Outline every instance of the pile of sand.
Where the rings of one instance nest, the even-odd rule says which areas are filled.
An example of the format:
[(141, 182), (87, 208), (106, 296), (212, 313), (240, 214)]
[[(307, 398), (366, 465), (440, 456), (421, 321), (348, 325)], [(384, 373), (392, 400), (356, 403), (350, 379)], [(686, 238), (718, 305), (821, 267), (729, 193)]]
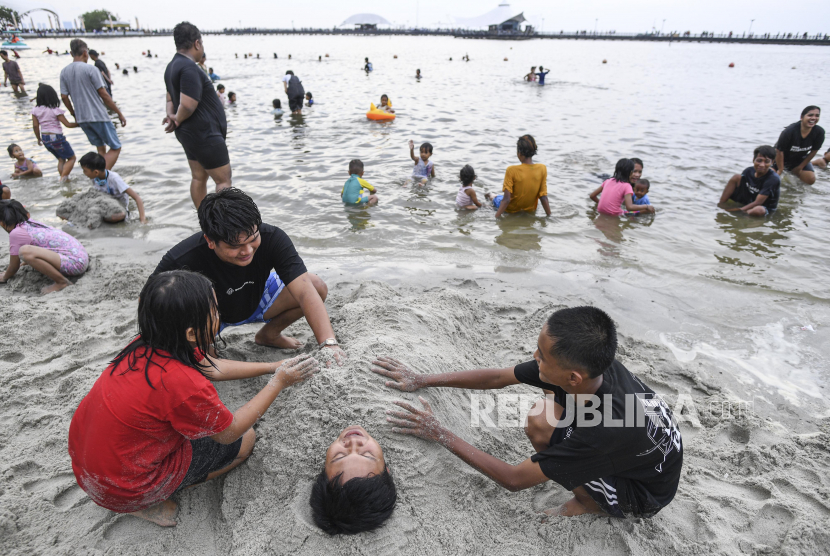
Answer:
[(93, 229), (101, 225), (104, 219), (113, 217), (124, 212), (124, 206), (112, 196), (92, 188), (85, 192), (77, 194), (63, 201), (56, 210), (56, 215), (71, 222), (76, 225)]
[[(532, 454), (521, 428), (489, 429), (470, 427), (470, 391), (435, 389), (406, 394), (384, 388), (382, 379), (368, 370), (368, 362), (382, 353), (399, 358), (420, 372), (433, 373), (483, 366), (506, 366), (530, 358), (542, 320), (558, 305), (480, 301), (475, 285), (427, 289), (390, 286), (380, 282), (332, 285), (328, 306), (336, 331), (350, 358), (344, 367), (324, 370), (313, 379), (283, 392), (257, 427), (258, 443), (249, 461), (223, 478), (176, 495), (181, 508), (178, 528), (166, 529), (98, 507), (76, 486), (67, 452), (67, 433), (73, 411), (111, 358), (134, 334), (137, 295), (156, 258), (126, 262), (113, 255), (100, 255), (96, 264), (76, 286), (43, 298), (0, 290), (0, 366), (3, 377), (0, 387), (0, 534), (4, 553), (26, 555), (130, 554), (235, 555), (268, 554), (626, 554), (771, 554), (822, 553), (830, 546), (828, 421), (819, 422), (825, 432), (807, 435), (752, 413), (726, 419), (706, 409), (731, 398), (707, 360), (678, 364), (667, 349), (621, 337), (620, 359), (672, 403), (678, 393), (689, 394), (697, 405), (701, 428), (682, 423), (686, 463), (675, 502), (652, 519), (613, 520), (599, 517), (557, 518), (543, 524), (541, 510), (563, 503), (570, 495), (553, 482), (512, 494), (473, 470), (438, 445), (391, 433), (384, 413), (394, 399), (416, 400), (418, 393), (429, 399), (442, 422), (474, 445), (514, 464)], [(325, 448), (344, 426), (362, 423), (381, 443), (399, 491), (399, 505), (386, 527), (374, 533), (332, 539), (313, 527), (308, 506), (311, 481), (322, 468)], [(254, 345), (255, 325), (227, 330), (225, 356), (263, 362), (291, 355)], [(268, 379), (262, 378), (216, 384), (222, 400), (234, 411), (254, 395)], [(312, 352), (314, 341), (305, 322), (290, 329)], [(511, 392), (536, 393), (522, 385), (509, 388)]]

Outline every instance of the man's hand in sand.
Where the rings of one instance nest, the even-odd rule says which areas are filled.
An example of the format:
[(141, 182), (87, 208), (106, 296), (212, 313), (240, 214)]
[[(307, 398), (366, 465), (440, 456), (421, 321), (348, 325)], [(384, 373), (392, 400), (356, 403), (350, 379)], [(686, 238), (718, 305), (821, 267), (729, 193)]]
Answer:
[(446, 431), (434, 415), (430, 405), (427, 400), (419, 396), (424, 409), (420, 410), (406, 402), (398, 401), (393, 403), (408, 411), (395, 411), (387, 410), (387, 421), (396, 426), (392, 429), (395, 433), (412, 435), (427, 440), (439, 442), (446, 437)]
[(308, 354), (304, 354), (297, 357), (286, 360), (277, 368), (273, 376), (269, 382), (270, 386), (278, 386), (281, 390), (292, 385), (306, 380), (314, 375), (319, 369), (319, 364), (317, 360)]
[(373, 361), (371, 371), (382, 376), (393, 379), (385, 382), (385, 386), (407, 392), (412, 392), (422, 387), (421, 376), (408, 369), (406, 365), (393, 358), (382, 356), (377, 360)]

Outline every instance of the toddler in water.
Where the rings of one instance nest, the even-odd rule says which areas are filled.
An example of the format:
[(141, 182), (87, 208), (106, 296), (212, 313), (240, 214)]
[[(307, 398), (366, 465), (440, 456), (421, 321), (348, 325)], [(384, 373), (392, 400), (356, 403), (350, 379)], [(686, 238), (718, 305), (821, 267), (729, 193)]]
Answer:
[(121, 203), (124, 207), (125, 212), (103, 220), (113, 223), (122, 221), (129, 218), (129, 198), (133, 197), (139, 212), (139, 219), (142, 224), (146, 223), (143, 201), (139, 195), (129, 186), (123, 180), (116, 172), (106, 169), (106, 160), (96, 152), (89, 152), (80, 159), (80, 164), (85, 175), (92, 180), (92, 186), (97, 190), (109, 194)]
[(314, 103), (313, 97), (311, 92), (306, 92), (305, 97), (307, 102), (307, 106), (311, 107)]
[(49, 152), (58, 159), (58, 170), (61, 182), (67, 180), (76, 160), (74, 152), (64, 135), (61, 124), (68, 128), (75, 128), (79, 125), (73, 122), (69, 122), (64, 115), (64, 110), (60, 108), (59, 98), (55, 90), (49, 85), (41, 84), (37, 90), (36, 105), (32, 110), (33, 129), (39, 145), (44, 145)]
[(225, 95), (225, 86), (221, 84), (217, 85), (217, 94), (223, 106), (226, 106), (228, 103), (227, 99)]
[(635, 168), (634, 161), (624, 158), (617, 162), (613, 177), (607, 180), (597, 189), (590, 194), (590, 198), (598, 204), (598, 212), (613, 216), (623, 216), (627, 212), (655, 213), (654, 207), (650, 205), (636, 205), (633, 201), (634, 192), (630, 182), (630, 176)]
[(392, 109), (392, 104), (387, 95), (383, 94), (381, 97), (380, 102), (378, 109), (383, 110), (390, 113), (395, 113), (395, 109)]
[(411, 159), (415, 162), (415, 166), (413, 170), (412, 178), (418, 181), (420, 185), (426, 184), (429, 177), (435, 177), (434, 164), (428, 160), (433, 152), (433, 146), (427, 142), (422, 144), (419, 150), (420, 152), (417, 158), (414, 153), (414, 142), (410, 139), (409, 144)]
[(357, 205), (368, 204), (369, 207), (378, 203), (378, 197), (374, 194), (377, 189), (366, 181), (362, 179), (364, 172), (364, 165), (360, 159), (355, 159), (349, 162), (349, 169), (350, 177), (345, 183), (341, 193), (341, 198), (344, 203), (352, 205)]
[(236, 93), (234, 92), (229, 92), (228, 95), (228, 104), (229, 106), (237, 104), (236, 103)]
[(284, 113), (282, 109), (281, 108), (281, 101), (278, 99), (274, 99), (272, 102), (273, 109), (272, 112), (275, 116), (280, 116)]
[(457, 194), (456, 201), (456, 206), (461, 209), (474, 210), (482, 206), (478, 200), (475, 191), (472, 186), (473, 183), (477, 177), (471, 165), (465, 165), (460, 172), (460, 176), (461, 186)]
[(31, 178), (32, 177), (42, 177), (42, 172), (35, 162), (31, 159), (26, 157), (20, 146), (16, 144), (10, 144), (7, 149), (10, 157), (16, 159), (14, 166), (14, 171), (12, 175), (13, 179), (17, 179), (21, 177)]
[(634, 186), (634, 193), (632, 201), (635, 205), (651, 205), (647, 195), (650, 188), (650, 181), (644, 178), (639, 178)]

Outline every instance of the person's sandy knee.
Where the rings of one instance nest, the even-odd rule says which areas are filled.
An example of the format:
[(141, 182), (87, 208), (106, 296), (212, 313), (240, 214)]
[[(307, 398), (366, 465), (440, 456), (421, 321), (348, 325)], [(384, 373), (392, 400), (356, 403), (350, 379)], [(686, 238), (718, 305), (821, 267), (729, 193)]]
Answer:
[(320, 277), (315, 274), (311, 274), (312, 283), (320, 296), (321, 300), (325, 301), (327, 299), (328, 289), (327, 285)]
[(256, 435), (254, 429), (251, 428), (243, 434), (241, 447), (236, 459), (243, 461), (247, 459), (252, 454), (256, 441)]

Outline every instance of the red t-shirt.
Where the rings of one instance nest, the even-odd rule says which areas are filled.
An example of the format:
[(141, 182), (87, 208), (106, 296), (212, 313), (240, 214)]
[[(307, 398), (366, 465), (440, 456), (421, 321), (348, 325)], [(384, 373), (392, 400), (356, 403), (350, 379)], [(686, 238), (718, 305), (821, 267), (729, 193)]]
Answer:
[(220, 400), (212, 383), (193, 368), (157, 355), (152, 360), (148, 373), (155, 390), (147, 383), (144, 370), (147, 358), (143, 349), (135, 350), (134, 372), (127, 368), (132, 355), (124, 359), (113, 372), (111, 364), (97, 380), (89, 393), (81, 402), (72, 419), (69, 431), (69, 451), (75, 476), (79, 485), (96, 504), (117, 512), (126, 513), (147, 508), (170, 497), (184, 479), (191, 461), (192, 449), (188, 439), (198, 439), (219, 433), (232, 424), (233, 415)]

